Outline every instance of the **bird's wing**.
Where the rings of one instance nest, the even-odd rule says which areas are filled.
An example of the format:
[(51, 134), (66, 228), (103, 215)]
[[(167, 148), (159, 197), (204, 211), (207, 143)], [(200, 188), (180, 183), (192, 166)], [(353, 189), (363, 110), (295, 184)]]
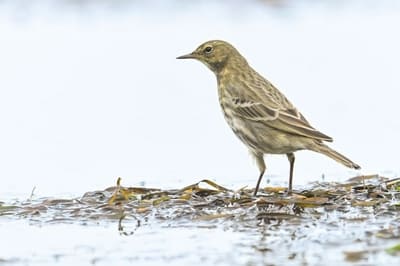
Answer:
[(272, 108), (260, 102), (250, 100), (246, 100), (236, 97), (231, 97), (231, 104), (233, 112), (245, 119), (253, 121), (265, 122), (266, 125), (279, 130), (289, 133), (325, 141), (332, 141), (332, 138), (318, 131), (311, 126), (297, 109), (292, 106), (289, 102), (285, 109), (281, 104), (274, 104)]

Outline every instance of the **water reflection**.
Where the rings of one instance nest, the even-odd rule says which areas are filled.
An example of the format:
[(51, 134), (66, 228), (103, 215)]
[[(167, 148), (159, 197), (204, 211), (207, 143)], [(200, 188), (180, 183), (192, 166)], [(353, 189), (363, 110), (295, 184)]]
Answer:
[[(37, 238), (29, 238), (39, 225), (46, 232), (67, 225), (77, 225), (81, 227), (107, 231), (106, 246), (108, 250), (106, 254), (101, 253), (105, 250), (88, 234), (85, 245), (93, 250), (92, 254), (84, 257), (103, 262), (118, 259), (124, 262), (133, 261), (140, 263), (147, 260), (157, 263), (172, 262), (180, 264), (191, 262), (196, 265), (204, 258), (213, 264), (224, 265), (242, 265), (268, 263), (288, 264), (292, 263), (322, 264), (335, 262), (341, 264), (348, 260), (372, 263), (391, 263), (398, 259), (387, 254), (385, 249), (394, 245), (400, 236), (399, 225), (398, 201), (400, 193), (393, 189), (399, 184), (400, 179), (389, 180), (381, 177), (359, 178), (343, 184), (332, 183), (316, 184), (312, 189), (304, 191), (296, 191), (294, 195), (289, 197), (283, 193), (268, 188), (260, 191), (259, 197), (253, 198), (251, 190), (245, 189), (234, 191), (215, 185), (213, 189), (202, 188), (195, 184), (184, 188), (165, 191), (161, 190), (140, 188), (112, 187), (104, 190), (85, 193), (82, 198), (70, 199), (36, 199), (7, 206), (0, 206), (0, 215), (9, 218), (7, 227), (16, 228), (20, 223), (16, 217), (27, 220), (33, 225), (27, 227), (19, 234), (27, 240), (26, 246)], [(76, 240), (68, 240), (66, 253), (56, 249), (44, 254), (41, 246), (37, 249), (48, 263), (55, 262), (51, 258), (57, 254), (57, 263), (67, 263), (65, 256), (78, 245)], [(36, 263), (29, 253), (23, 254), (24, 248), (19, 249), (12, 245), (2, 248), (14, 255), (5, 256), (6, 260), (21, 260)], [(58, 232), (48, 241), (65, 237), (62, 232)], [(124, 243), (128, 243), (135, 253), (132, 258)], [(67, 230), (82, 230), (74, 227)], [(363, 256), (355, 257), (360, 251)], [(398, 200), (392, 201), (392, 196)], [(167, 244), (173, 242), (173, 247)]]

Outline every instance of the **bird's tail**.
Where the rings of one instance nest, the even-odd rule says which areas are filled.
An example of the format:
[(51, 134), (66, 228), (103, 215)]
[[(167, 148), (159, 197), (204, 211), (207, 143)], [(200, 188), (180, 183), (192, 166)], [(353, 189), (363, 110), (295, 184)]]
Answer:
[(318, 144), (312, 147), (311, 150), (321, 153), (344, 165), (350, 168), (357, 169), (361, 169), (361, 167), (347, 158), (343, 155), (337, 152), (331, 148), (322, 143), (318, 143)]

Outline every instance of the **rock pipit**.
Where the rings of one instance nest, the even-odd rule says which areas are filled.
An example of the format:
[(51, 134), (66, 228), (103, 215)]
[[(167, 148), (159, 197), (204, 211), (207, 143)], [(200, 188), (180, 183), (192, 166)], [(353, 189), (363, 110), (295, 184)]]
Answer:
[(255, 159), (260, 172), (254, 195), (256, 195), (263, 175), (266, 169), (263, 154), (286, 154), (290, 164), (289, 185), (288, 192), (291, 193), (292, 189), (293, 168), (295, 159), (294, 152), (300, 150), (311, 150), (325, 155), (350, 168), (360, 169), (360, 166), (324, 144), (324, 141), (332, 142), (332, 138), (316, 130), (294, 106), (276, 87), (250, 67), (245, 58), (229, 43), (219, 40), (212, 40), (202, 44), (192, 53), (178, 57), (176, 59), (196, 59), (205, 64), (217, 77), (219, 100), (225, 119), (236, 135), (248, 148)]

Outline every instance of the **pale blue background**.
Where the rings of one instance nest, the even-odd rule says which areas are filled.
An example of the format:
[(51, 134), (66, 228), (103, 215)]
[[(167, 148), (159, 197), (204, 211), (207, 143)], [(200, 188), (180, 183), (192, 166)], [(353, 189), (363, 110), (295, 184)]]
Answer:
[[(254, 186), (258, 171), (245, 148), (226, 125), (218, 105), (215, 76), (199, 62), (179, 61), (174, 57), (191, 51), (204, 41), (217, 38), (233, 43), (255, 68), (283, 91), (315, 127), (334, 138), (332, 146), (361, 165), (363, 171), (350, 171), (326, 157), (310, 152), (298, 152), (295, 173), (295, 187), (320, 179), (342, 181), (357, 174), (379, 173), (392, 177), (399, 173), (399, 84), (400, 40), (398, 32), (400, 21), (398, 1), (342, 1), (320, 4), (309, 1), (282, 1), (278, 4), (254, 0), (245, 5), (239, 1), (222, 1), (218, 2), (148, 1), (144, 2), (114, 1), (113, 5), (106, 1), (93, 2), (89, 1), (2, 1), (0, 5), (0, 172), (2, 197), (28, 197), (34, 185), (38, 195), (79, 195), (84, 192), (113, 185), (118, 176), (123, 177), (123, 184), (154, 186), (165, 188), (184, 186), (204, 178), (214, 179), (221, 184), (236, 188), (246, 185)], [(284, 156), (269, 156), (267, 160), (267, 176), (274, 185), (287, 185), (288, 163)]]

